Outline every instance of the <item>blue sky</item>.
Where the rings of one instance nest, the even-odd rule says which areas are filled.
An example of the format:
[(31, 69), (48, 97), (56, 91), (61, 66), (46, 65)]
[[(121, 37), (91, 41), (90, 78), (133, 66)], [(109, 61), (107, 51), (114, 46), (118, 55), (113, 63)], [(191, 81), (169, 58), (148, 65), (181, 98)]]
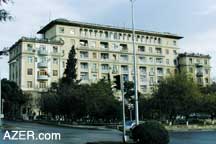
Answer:
[[(181, 52), (193, 52), (197, 53), (210, 54), (212, 58), (211, 62), (212, 68), (212, 76), (216, 78), (216, 44), (216, 0), (136, 0), (135, 7), (135, 18), (136, 28), (153, 31), (167, 32), (176, 33), (184, 37), (180, 43)], [(22, 36), (35, 36), (37, 31), (43, 26), (49, 22), (49, 19), (62, 18), (67, 18), (73, 20), (103, 24), (108, 24), (116, 26), (122, 26), (131, 27), (130, 16), (130, 4), (129, 0), (56, 0), (12, 0), (15, 2), (2, 6), (9, 10), (14, 17), (14, 21), (8, 22), (0, 23), (0, 49), (6, 46), (11, 46), (16, 40)], [(8, 69), (7, 58), (5, 58), (0, 60), (1, 69), (2, 76), (8, 77)]]

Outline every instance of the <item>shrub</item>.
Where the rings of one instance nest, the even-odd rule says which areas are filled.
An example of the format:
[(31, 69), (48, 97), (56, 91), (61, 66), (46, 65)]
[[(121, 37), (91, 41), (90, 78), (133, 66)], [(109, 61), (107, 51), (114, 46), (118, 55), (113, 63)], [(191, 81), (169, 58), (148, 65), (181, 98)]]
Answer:
[(169, 136), (168, 132), (163, 125), (158, 122), (154, 121), (148, 121), (135, 127), (132, 131), (132, 137), (134, 141), (138, 144), (168, 144), (169, 142)]

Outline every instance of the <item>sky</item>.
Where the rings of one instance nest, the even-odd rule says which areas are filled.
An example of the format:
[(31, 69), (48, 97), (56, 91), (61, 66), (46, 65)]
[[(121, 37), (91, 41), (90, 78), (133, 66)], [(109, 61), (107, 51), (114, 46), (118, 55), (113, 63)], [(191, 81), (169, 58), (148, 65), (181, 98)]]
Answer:
[[(0, 6), (8, 10), (14, 17), (12, 21), (0, 23), (0, 50), (5, 47), (9, 47), (23, 36), (35, 37), (37, 31), (51, 20), (58, 18), (65, 18), (71, 20), (118, 26), (131, 28), (131, 21), (130, 0), (52, 0), (13, 0), (13, 2)], [(155, 31), (175, 33), (184, 37), (180, 42), (179, 47), (181, 48), (180, 52), (190, 52), (208, 54), (212, 57), (211, 61), (212, 71), (211, 76), (216, 79), (216, 4), (216, 0), (136, 0), (134, 4), (135, 8), (135, 28), (151, 31)], [(0, 59), (0, 69), (2, 77), (8, 78), (8, 58)]]

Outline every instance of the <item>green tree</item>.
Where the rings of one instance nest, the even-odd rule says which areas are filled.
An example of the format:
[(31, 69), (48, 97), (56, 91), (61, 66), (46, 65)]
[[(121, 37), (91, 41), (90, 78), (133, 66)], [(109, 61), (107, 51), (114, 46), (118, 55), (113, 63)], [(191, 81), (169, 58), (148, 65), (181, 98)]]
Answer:
[(192, 81), (190, 79), (184, 72), (182, 72), (172, 76), (171, 76), (161, 81), (159, 85), (158, 84), (158, 88), (153, 94), (152, 103), (154, 107), (154, 108), (159, 109), (160, 115), (164, 115), (167, 120), (168, 118), (171, 122), (172, 121), (176, 118), (177, 115), (181, 115), (186, 117), (187, 120), (189, 116), (189, 115), (194, 112), (196, 111), (197, 101), (199, 99), (200, 95), (200, 91), (197, 85)]
[[(0, 21), (5, 21), (13, 19), (12, 18), (12, 17), (8, 11), (4, 9), (0, 9)], [(1, 7), (3, 3), (6, 3), (10, 1), (11, 0), (0, 0), (0, 5)]]
[(94, 121), (99, 119), (103, 119), (105, 121), (111, 120), (113, 121), (119, 118), (120, 114), (120, 106), (119, 102), (115, 99), (110, 83), (103, 79), (97, 83), (91, 84), (87, 95), (86, 96), (86, 102), (88, 114), (90, 118)]
[(77, 62), (76, 55), (75, 47), (73, 45), (71, 49), (72, 50), (70, 50), (67, 62), (66, 68), (64, 72), (64, 76), (65, 75), (63, 79), (67, 81), (68, 82), (75, 82), (75, 81), (77, 77), (76, 70), (76, 66)]
[(15, 82), (7, 80), (8, 79), (3, 79), (1, 80), (2, 84), (2, 98), (5, 100), (4, 105), (4, 112), (6, 116), (11, 117), (19, 117), (20, 115), (21, 106), (22, 106), (28, 102), (29, 98), (29, 96), (28, 95), (23, 93), (23, 92)]

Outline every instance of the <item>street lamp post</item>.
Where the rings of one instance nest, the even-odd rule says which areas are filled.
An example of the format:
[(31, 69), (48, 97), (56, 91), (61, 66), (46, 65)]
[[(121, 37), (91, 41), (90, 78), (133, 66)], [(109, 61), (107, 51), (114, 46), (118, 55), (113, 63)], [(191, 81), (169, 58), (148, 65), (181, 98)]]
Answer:
[(138, 101), (138, 95), (137, 80), (137, 65), (136, 67), (137, 62), (136, 55), (135, 40), (135, 29), (134, 14), (134, 4), (136, 0), (130, 0), (131, 4), (131, 8), (132, 22), (132, 33), (133, 49), (133, 58), (134, 74), (134, 87), (135, 103), (135, 121), (137, 126), (139, 123), (139, 116)]

